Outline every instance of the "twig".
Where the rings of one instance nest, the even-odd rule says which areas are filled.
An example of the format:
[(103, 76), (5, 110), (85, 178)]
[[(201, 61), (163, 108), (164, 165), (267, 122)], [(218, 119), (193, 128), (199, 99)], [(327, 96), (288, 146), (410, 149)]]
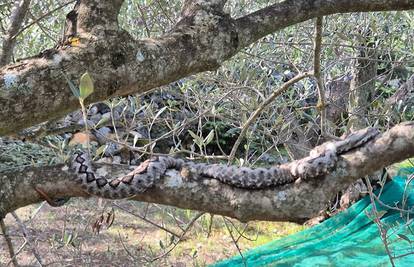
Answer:
[(58, 41), (58, 40), (51, 36), (51, 35), (43, 25), (41, 25), (40, 21), (35, 19), (37, 18), (29, 11), (29, 14), (31, 18), (35, 21), (37, 25), (44, 34), (55, 43), (59, 42)]
[(377, 210), (375, 200), (373, 196), (374, 195), (372, 186), (370, 182), (369, 177), (365, 177), (366, 183), (368, 188), (368, 192), (370, 197), (373, 215), (373, 220), (376, 224), (379, 230), (381, 239), (383, 241), (384, 247), (389, 258), (390, 262), (393, 267), (395, 266), (394, 262), (393, 257), (389, 248), (386, 234), (386, 230), (382, 227), (382, 225), (379, 214)]
[(407, 256), (412, 255), (414, 254), (414, 252), (410, 252), (396, 256), (392, 257), (395, 259), (402, 258)]
[(18, 264), (11, 239), (7, 232), (7, 228), (5, 224), (3, 219), (0, 219), (0, 227), (2, 231), (3, 235), (7, 245), (11, 261), (14, 264), (12, 265), (18, 267)]
[(150, 38), (151, 36), (151, 32), (148, 26), (147, 19), (146, 21), (145, 13), (143, 9), (139, 3), (135, 3), (137, 7), (139, 14), (140, 12), (141, 18), (142, 20), (147, 34), (147, 38)]
[[(28, 243), (26, 239), (25, 238), (24, 242), (19, 248), (12, 259), (5, 265), (8, 266), (9, 266), (17, 256), (19, 253), (20, 255), (20, 253)], [(14, 265), (17, 266), (19, 265)]]
[(179, 225), (181, 224), (185, 224), (185, 222), (178, 218), (173, 214), (165, 210), (167, 209), (163, 208), (156, 204), (153, 204), (153, 206), (162, 212), (165, 213), (176, 222), (177, 227), (179, 227), (182, 231), (183, 229), (184, 228)]
[(50, 15), (66, 6), (75, 2), (76, 2), (76, 0), (72, 0), (59, 6), (54, 9), (49, 11), (42, 15), (38, 18), (27, 25), (20, 29), (20, 31), (15, 34), (12, 38), (14, 39), (15, 38), (19, 35), (24, 31), (44, 18)]
[(211, 234), (213, 223), (214, 214), (209, 213), (209, 223), (207, 231), (207, 238), (209, 238)]
[(178, 238), (180, 238), (181, 235), (176, 233), (175, 232), (157, 224), (153, 222), (138, 214), (132, 212), (122, 207), (115, 203), (113, 203), (113, 205), (122, 210), (132, 215), (137, 217), (146, 222), (160, 229), (165, 231)]
[(170, 23), (175, 24), (175, 23), (168, 14), (168, 12), (164, 9), (165, 3), (160, 3), (160, 1), (158, 0), (156, 0), (156, 2), (164, 15), (170, 22)]
[(234, 237), (232, 232), (230, 228), (227, 223), (226, 219), (223, 215), (222, 218), (226, 227), (227, 230), (233, 242), (233, 243), (237, 249), (240, 256), (241, 256), (244, 266), (247, 267), (247, 263), (239, 246), (238, 243)]
[(129, 250), (126, 246), (122, 239), (120, 232), (118, 230), (118, 236), (121, 243), (121, 244), (126, 252), (135, 262), (139, 260), (129, 251)]
[(246, 122), (243, 126), (241, 131), (230, 153), (228, 162), (231, 163), (234, 159), (237, 150), (240, 144), (247, 132), (250, 125), (254, 122), (264, 109), (268, 107), (274, 100), (277, 97), (286, 91), (290, 86), (299, 81), (303, 79), (312, 75), (311, 73), (306, 72), (297, 75), (293, 78), (285, 83), (278, 89), (271, 94), (250, 116)]
[(197, 220), (203, 215), (204, 215), (204, 212), (199, 212), (199, 213), (195, 215), (192, 219), (187, 225), (187, 226), (181, 234), (178, 239), (170, 249), (164, 253), (155, 257), (150, 260), (150, 262), (153, 262), (167, 255), (173, 250), (175, 249), (175, 248), (182, 239), (183, 241), (183, 239), (186, 234)]
[(414, 211), (396, 207), (388, 205), (389, 204), (386, 204), (382, 201), (375, 195), (373, 195), (373, 198), (382, 206), (387, 208), (388, 209), (398, 211), (403, 213), (407, 213), (412, 214), (414, 213)]
[(230, 220), (227, 221), (233, 226), (233, 227), (238, 234), (240, 236), (237, 239), (237, 243), (240, 238), (243, 238), (249, 241), (256, 241), (258, 236), (257, 234), (256, 237), (254, 239), (252, 238), (247, 237), (244, 233), (245, 233), (247, 228), (248, 228), (248, 223), (244, 224), (243, 230), (241, 231), (237, 228), (235, 224)]
[(318, 100), (317, 109), (319, 110), (321, 118), (320, 122), (320, 126), (322, 135), (326, 132), (326, 102), (325, 91), (322, 77), (321, 72), (321, 55), (322, 37), (323, 17), (317, 17), (315, 25), (315, 33), (314, 56), (314, 77), (316, 78), (318, 91)]
[(20, 229), (23, 234), (24, 237), (31, 250), (37, 261), (40, 267), (41, 266), (45, 266), (42, 264), (42, 260), (40, 256), (40, 255), (36, 249), (36, 247), (34, 244), (32, 236), (29, 233), (26, 227), (15, 212), (11, 212), (12, 215), (16, 221), (19, 226)]

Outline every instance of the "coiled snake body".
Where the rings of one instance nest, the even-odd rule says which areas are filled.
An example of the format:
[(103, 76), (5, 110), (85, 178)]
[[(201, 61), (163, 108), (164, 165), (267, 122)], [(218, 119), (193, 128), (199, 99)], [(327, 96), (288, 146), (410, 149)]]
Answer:
[(87, 153), (79, 152), (74, 155), (72, 162), (72, 168), (76, 174), (76, 182), (80, 183), (83, 189), (91, 194), (113, 199), (127, 198), (143, 192), (152, 187), (158, 182), (168, 169), (175, 169), (181, 171), (185, 169), (189, 172), (191, 177), (200, 177), (214, 179), (218, 180), (223, 183), (236, 187), (248, 189), (261, 189), (265, 188), (285, 185), (293, 182), (298, 179), (308, 179), (317, 177), (328, 173), (335, 165), (339, 156), (372, 140), (378, 135), (379, 131), (374, 128), (368, 128), (352, 133), (343, 140), (325, 143), (315, 148), (311, 151), (309, 156), (297, 161), (282, 165), (268, 168), (253, 168), (230, 166), (222, 164), (215, 164), (195, 163), (190, 161), (186, 161), (168, 156), (162, 156), (154, 157), (144, 164), (139, 166), (136, 170), (124, 176), (111, 180), (102, 177), (98, 177), (94, 171), (90, 160)]

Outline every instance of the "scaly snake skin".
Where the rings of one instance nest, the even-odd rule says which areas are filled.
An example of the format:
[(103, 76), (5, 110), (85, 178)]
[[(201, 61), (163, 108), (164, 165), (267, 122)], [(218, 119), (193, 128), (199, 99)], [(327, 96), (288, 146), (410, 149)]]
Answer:
[(91, 194), (112, 199), (118, 199), (130, 197), (143, 192), (152, 187), (158, 182), (168, 169), (187, 170), (191, 177), (200, 177), (214, 179), (226, 184), (236, 187), (248, 189), (261, 189), (289, 184), (300, 178), (304, 180), (321, 176), (327, 173), (334, 168), (339, 156), (353, 149), (361, 146), (375, 138), (380, 132), (374, 128), (367, 128), (353, 133), (352, 133), (343, 140), (325, 143), (315, 148), (311, 151), (309, 156), (297, 161), (282, 165), (268, 168), (253, 168), (230, 166), (222, 164), (217, 164), (195, 163), (190, 161), (186, 161), (168, 156), (162, 156), (154, 157), (129, 174), (112, 180), (97, 176), (93, 170), (92, 165), (87, 153), (79, 152), (74, 155), (72, 163), (72, 168), (76, 174), (76, 182), (80, 183), (83, 189)]

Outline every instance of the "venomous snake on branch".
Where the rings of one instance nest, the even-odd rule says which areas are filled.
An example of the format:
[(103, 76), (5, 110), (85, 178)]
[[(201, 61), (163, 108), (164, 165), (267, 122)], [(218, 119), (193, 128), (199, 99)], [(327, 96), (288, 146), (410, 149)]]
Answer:
[(107, 198), (114, 199), (126, 198), (143, 192), (152, 187), (158, 182), (168, 169), (175, 169), (180, 171), (185, 169), (191, 173), (190, 177), (201, 177), (209, 179), (215, 179), (221, 182), (235, 187), (247, 189), (261, 189), (289, 184), (300, 178), (304, 180), (321, 176), (326, 174), (334, 168), (339, 156), (361, 146), (374, 139), (380, 132), (375, 128), (368, 128), (352, 133), (341, 140), (325, 143), (311, 150), (309, 156), (302, 159), (285, 164), (268, 168), (253, 168), (230, 166), (222, 164), (216, 164), (196, 163), (175, 158), (168, 156), (162, 156), (154, 157), (140, 165), (136, 170), (124, 176), (111, 180), (102, 177), (98, 177), (94, 171), (90, 160), (88, 154), (84, 152), (78, 152), (74, 155), (71, 168), (76, 174), (76, 182), (80, 183), (83, 189), (91, 194)]

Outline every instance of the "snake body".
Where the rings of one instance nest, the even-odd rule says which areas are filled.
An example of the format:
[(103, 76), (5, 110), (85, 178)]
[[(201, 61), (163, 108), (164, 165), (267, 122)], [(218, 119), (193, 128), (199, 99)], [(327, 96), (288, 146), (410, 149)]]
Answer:
[(112, 180), (97, 176), (93, 169), (91, 162), (87, 153), (79, 152), (74, 155), (72, 163), (72, 168), (76, 174), (76, 182), (80, 183), (81, 187), (91, 194), (107, 198), (114, 199), (126, 198), (143, 192), (152, 187), (158, 182), (168, 169), (175, 169), (180, 171), (184, 169), (188, 170), (192, 177), (200, 178), (199, 177), (215, 179), (221, 182), (235, 187), (247, 189), (261, 189), (289, 184), (300, 178), (304, 180), (321, 176), (327, 173), (334, 168), (339, 156), (370, 141), (378, 135), (379, 131), (374, 128), (366, 128), (366, 129), (350, 134), (343, 140), (325, 143), (315, 148), (310, 152), (309, 156), (297, 161), (282, 165), (265, 168), (253, 168), (230, 166), (222, 164), (217, 164), (195, 163), (191, 161), (186, 161), (168, 156), (162, 156), (154, 157), (148, 161), (146, 166), (140, 170)]

